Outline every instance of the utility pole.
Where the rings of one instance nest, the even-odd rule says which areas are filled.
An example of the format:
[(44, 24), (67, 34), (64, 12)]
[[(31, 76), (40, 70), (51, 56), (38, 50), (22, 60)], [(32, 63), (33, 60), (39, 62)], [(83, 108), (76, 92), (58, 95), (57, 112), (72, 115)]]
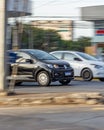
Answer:
[(0, 0), (0, 90), (1, 94), (3, 92), (5, 92), (6, 88), (6, 72), (7, 74), (6, 69), (7, 71), (6, 62), (7, 62), (6, 59), (7, 61), (6, 52), (6, 33), (7, 19), (7, 15), (6, 17), (7, 13), (7, 0)]
[[(18, 25), (19, 25), (17, 21), (17, 18), (15, 16), (15, 24), (13, 28), (13, 35), (12, 48), (14, 50), (18, 50), (19, 49), (18, 38), (19, 40), (18, 35)], [(14, 3), (14, 15), (16, 15), (17, 8), (18, 4), (18, 0), (15, 0)]]
[(18, 30), (17, 23), (14, 24), (16, 24), (13, 28), (13, 39), (12, 43), (13, 41), (12, 46), (13, 51), (14, 50), (18, 50), (19, 49), (18, 40)]
[(28, 47), (29, 49), (33, 49), (33, 32), (32, 27), (29, 27), (28, 32), (28, 45), (29, 43)]

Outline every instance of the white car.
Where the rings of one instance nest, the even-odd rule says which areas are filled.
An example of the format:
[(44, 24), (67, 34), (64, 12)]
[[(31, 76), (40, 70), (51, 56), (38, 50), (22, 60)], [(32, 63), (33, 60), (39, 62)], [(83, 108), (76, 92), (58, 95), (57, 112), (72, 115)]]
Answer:
[(81, 77), (84, 78), (82, 79), (86, 81), (90, 81), (94, 78), (98, 78), (100, 81), (104, 81), (104, 62), (98, 60), (92, 56), (88, 54), (76, 51), (54, 51), (49, 53), (60, 59), (62, 59), (70, 63), (71, 66), (74, 70), (74, 76), (77, 77)]
[(97, 59), (104, 62), (104, 53), (102, 53), (100, 54), (95, 56)]

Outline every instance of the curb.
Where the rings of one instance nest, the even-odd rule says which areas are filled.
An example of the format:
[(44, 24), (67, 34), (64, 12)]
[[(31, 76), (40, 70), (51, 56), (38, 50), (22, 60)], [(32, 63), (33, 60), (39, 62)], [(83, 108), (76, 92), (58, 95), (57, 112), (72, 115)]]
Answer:
[(92, 92), (90, 93), (86, 92), (88, 93), (83, 92), (85, 93), (80, 92), (82, 93), (50, 93), (38, 94), (32, 93), (34, 94), (30, 93), (21, 93), (23, 94), (18, 93), (10, 96), (11, 95), (7, 96), (0, 96), (0, 106), (10, 106), (8, 107), (17, 106), (27, 106), (44, 105), (64, 105), (77, 104), (75, 105), (80, 104), (84, 104), (91, 105), (102, 104), (103, 106), (104, 102), (104, 94), (100, 93)]

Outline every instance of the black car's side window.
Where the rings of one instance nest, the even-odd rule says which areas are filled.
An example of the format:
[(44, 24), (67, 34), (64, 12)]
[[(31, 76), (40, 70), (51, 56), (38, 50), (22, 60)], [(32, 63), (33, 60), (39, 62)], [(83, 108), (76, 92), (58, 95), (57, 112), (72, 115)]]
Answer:
[(31, 58), (28, 54), (21, 52), (17, 53), (18, 60), (17, 58), (16, 62), (26, 62), (27, 59), (31, 59)]

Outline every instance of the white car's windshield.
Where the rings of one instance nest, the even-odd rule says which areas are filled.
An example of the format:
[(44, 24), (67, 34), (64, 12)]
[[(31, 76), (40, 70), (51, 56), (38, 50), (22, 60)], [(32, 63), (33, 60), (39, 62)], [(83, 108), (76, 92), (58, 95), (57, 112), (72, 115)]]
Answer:
[(95, 61), (98, 60), (94, 57), (90, 55), (85, 53), (77, 52), (77, 54), (86, 60), (91, 60)]

